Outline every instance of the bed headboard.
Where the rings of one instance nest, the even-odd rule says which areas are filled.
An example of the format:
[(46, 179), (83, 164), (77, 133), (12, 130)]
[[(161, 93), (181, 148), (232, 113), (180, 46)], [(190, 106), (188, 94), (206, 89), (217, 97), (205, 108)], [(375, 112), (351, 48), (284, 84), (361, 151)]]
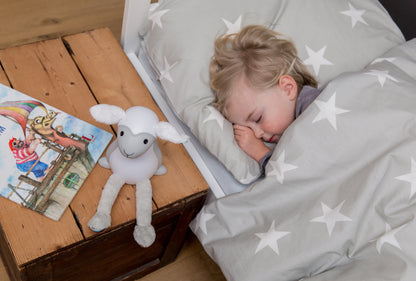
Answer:
[(379, 0), (399, 27), (407, 40), (412, 39), (416, 37), (416, 0)]

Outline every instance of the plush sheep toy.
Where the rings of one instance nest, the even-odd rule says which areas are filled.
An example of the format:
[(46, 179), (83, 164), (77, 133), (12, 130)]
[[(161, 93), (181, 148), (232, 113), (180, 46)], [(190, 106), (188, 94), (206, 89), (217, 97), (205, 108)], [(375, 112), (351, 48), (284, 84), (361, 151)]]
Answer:
[(125, 111), (118, 106), (102, 104), (90, 108), (91, 115), (99, 122), (107, 124), (118, 124), (117, 139), (111, 143), (107, 150), (106, 156), (99, 160), (99, 165), (112, 170), (113, 174), (109, 178), (103, 189), (96, 213), (88, 223), (89, 228), (98, 233), (111, 225), (111, 210), (114, 202), (121, 188), (125, 183), (136, 185), (136, 224), (133, 235), (137, 243), (144, 248), (149, 246), (155, 241), (155, 231), (151, 224), (152, 210), (152, 189), (150, 179), (153, 175), (161, 175), (166, 173), (166, 169), (162, 164), (162, 154), (156, 141), (157, 137), (175, 143), (184, 143), (189, 137), (185, 135), (180, 135), (172, 125), (166, 122), (159, 122), (157, 115), (151, 110), (145, 107), (135, 106), (130, 108)]

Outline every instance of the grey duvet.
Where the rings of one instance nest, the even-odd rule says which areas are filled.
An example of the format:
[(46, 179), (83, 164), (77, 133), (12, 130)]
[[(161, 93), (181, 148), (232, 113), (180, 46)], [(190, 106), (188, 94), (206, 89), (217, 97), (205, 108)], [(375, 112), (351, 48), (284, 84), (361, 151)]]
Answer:
[(246, 190), (206, 204), (190, 226), (210, 256), (218, 263), (227, 279), (238, 281), (295, 280), (415, 280), (416, 270), (416, 38), (396, 47), (374, 61), (361, 71), (342, 74), (328, 83), (321, 94), (287, 130), (277, 146), (266, 168), (266, 174), (264, 178), (254, 183)]

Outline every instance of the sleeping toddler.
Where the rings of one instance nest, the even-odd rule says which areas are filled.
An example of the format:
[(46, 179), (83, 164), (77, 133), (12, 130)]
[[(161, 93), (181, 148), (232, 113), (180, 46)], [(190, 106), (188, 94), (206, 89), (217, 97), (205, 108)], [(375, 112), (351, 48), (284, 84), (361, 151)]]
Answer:
[(284, 132), (289, 126), (313, 101), (321, 92), (317, 88), (317, 81), (298, 57), (296, 48), (293, 43), (282, 35), (257, 24), (244, 27), (240, 32), (219, 37), (215, 42), (215, 51), (210, 64), (210, 83), (215, 95), (213, 106), (219, 110), (233, 125), (235, 139), (240, 148), (259, 163), (262, 173), (272, 153), (271, 149), (263, 142), (277, 143)]

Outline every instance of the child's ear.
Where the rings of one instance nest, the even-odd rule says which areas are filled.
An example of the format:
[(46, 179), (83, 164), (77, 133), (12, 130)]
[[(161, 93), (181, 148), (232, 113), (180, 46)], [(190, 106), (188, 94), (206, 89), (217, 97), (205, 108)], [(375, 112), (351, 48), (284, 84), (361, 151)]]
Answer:
[(279, 82), (278, 85), (280, 89), (284, 91), (284, 93), (288, 96), (289, 100), (293, 100), (297, 98), (297, 84), (293, 77), (289, 75), (284, 75), (279, 78)]

